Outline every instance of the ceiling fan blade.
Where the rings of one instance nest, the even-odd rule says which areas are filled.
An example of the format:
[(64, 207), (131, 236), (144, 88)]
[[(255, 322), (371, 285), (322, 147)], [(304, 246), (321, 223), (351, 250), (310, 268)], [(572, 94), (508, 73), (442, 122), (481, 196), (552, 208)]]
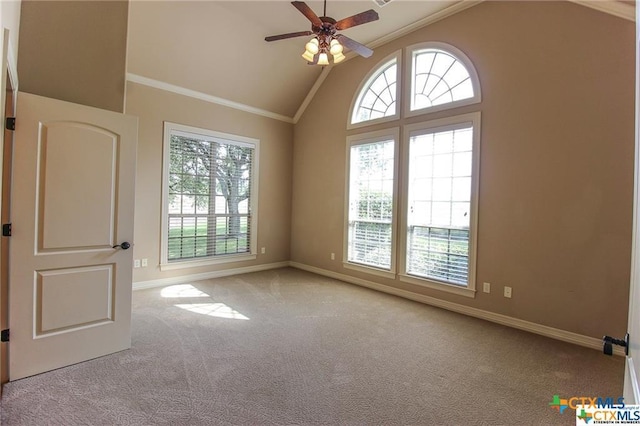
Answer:
[(291, 38), (302, 36), (307, 36), (315, 34), (311, 31), (303, 31), (299, 32), (289, 33), (277, 35), (265, 37), (265, 41), (269, 42), (274, 41)]
[(335, 23), (335, 28), (338, 30), (342, 30), (370, 22), (378, 20), (379, 18), (378, 14), (375, 10), (371, 9), (371, 10), (366, 11), (341, 20)]
[(373, 53), (373, 50), (352, 39), (341, 34), (338, 34), (336, 37), (342, 45), (353, 51), (366, 58), (370, 57)]
[(292, 1), (291, 4), (299, 10), (302, 14), (306, 16), (309, 21), (316, 27), (322, 27), (322, 22), (320, 19), (307, 4), (301, 1)]

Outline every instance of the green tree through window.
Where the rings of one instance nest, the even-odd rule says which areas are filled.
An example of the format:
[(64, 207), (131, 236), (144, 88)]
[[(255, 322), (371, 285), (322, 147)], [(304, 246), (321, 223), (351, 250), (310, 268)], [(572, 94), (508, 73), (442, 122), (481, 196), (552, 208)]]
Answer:
[(231, 254), (251, 253), (251, 214), (250, 201), (252, 194), (252, 175), (254, 155), (254, 148), (245, 144), (178, 131), (170, 134), (168, 182), (168, 217), (167, 260), (171, 261)]

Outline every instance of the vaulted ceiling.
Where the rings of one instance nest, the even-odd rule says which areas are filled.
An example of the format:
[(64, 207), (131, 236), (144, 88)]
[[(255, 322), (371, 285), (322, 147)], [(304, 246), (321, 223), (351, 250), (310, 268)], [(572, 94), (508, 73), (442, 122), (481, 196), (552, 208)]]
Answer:
[[(130, 1), (127, 70), (130, 79), (142, 78), (154, 80), (225, 100), (259, 109), (291, 119), (295, 116), (321, 74), (323, 68), (309, 65), (301, 57), (309, 37), (300, 37), (268, 43), (264, 41), (264, 36), (309, 30), (311, 25), (305, 17), (287, 1), (264, 1)], [(437, 19), (475, 5), (479, 1), (420, 1), (394, 0), (382, 7), (372, 0), (347, 1), (341, 0), (328, 0), (326, 14), (338, 20), (369, 9), (377, 10), (380, 20), (346, 30), (344, 34), (372, 48)], [(634, 12), (633, 1), (612, 1), (580, 2), (632, 20)], [(306, 1), (319, 17), (323, 15), (323, 1)], [(375, 53), (369, 60), (375, 62), (379, 59)]]

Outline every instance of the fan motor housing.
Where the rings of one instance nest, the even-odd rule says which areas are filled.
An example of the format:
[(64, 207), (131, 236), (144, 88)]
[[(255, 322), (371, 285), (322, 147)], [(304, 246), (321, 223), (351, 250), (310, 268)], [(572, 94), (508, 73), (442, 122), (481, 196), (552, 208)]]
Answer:
[(322, 27), (317, 27), (319, 26), (312, 25), (312, 31), (316, 33), (324, 32), (326, 34), (331, 34), (335, 33), (336, 29), (335, 28), (336, 20), (330, 17), (322, 16), (323, 17), (319, 17), (319, 18), (323, 23)]

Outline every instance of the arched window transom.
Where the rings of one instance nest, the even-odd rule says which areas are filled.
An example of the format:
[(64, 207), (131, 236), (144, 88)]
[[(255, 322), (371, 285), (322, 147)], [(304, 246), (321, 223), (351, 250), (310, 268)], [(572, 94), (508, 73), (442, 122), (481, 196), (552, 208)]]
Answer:
[(396, 115), (397, 79), (397, 59), (396, 57), (379, 68), (368, 80), (360, 92), (356, 102), (351, 121), (352, 124), (375, 120)]
[(454, 102), (474, 97), (474, 89), (470, 74), (464, 64), (451, 54), (439, 49), (426, 49), (413, 52), (413, 67), (411, 111)]

